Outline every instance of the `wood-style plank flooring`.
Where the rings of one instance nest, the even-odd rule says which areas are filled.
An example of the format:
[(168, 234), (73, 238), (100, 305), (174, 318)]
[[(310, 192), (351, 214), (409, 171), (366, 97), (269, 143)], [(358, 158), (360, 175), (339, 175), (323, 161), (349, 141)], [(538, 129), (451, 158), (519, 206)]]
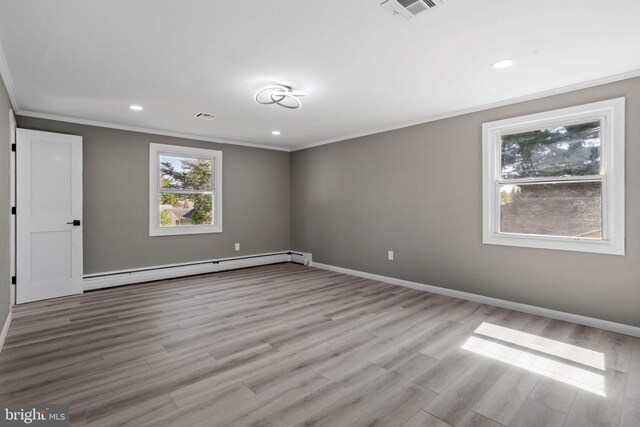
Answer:
[(640, 340), (623, 335), (294, 264), (268, 266), (103, 290), (76, 296), (14, 307), (13, 321), (0, 360), (0, 402), (70, 404), (72, 425), (108, 426), (126, 424), (138, 426), (403, 426), (407, 427), (492, 426), (640, 427)]

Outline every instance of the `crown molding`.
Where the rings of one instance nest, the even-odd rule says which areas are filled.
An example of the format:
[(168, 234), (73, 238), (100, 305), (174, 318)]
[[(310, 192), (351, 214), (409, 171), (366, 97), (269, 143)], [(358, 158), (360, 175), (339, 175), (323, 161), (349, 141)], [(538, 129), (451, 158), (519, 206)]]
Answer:
[(397, 125), (393, 125), (363, 132), (351, 134), (307, 144), (300, 147), (292, 147), (290, 151), (297, 151), (324, 145), (390, 131), (427, 123), (440, 120), (477, 112), (543, 98), (615, 82), (640, 76), (640, 68), (629, 72), (624, 73), (579, 83), (545, 91), (497, 102), (459, 110), (432, 116), (417, 120)]
[(624, 80), (640, 76), (640, 68), (624, 73), (592, 80), (506, 100), (431, 116), (417, 120), (356, 133), (344, 135), (303, 145), (299, 147), (282, 147), (216, 138), (206, 136), (141, 127), (131, 126), (99, 121), (18, 109), (10, 73), (0, 44), (0, 71), (16, 115), (32, 117), (107, 128), (160, 135), (225, 144), (243, 146), (288, 152), (292, 152), (329, 144), (404, 128), (472, 113), (534, 100)]
[(166, 136), (231, 145), (244, 146), (254, 148), (265, 149), (288, 152), (292, 150), (287, 147), (281, 147), (251, 143), (239, 141), (216, 138), (200, 135), (185, 133), (162, 130), (150, 128), (123, 125), (107, 122), (98, 121), (66, 116), (37, 112), (26, 110), (18, 110), (15, 114), (17, 115), (44, 119), (65, 122), (106, 128)]
[(14, 111), (18, 111), (18, 106), (16, 98), (15, 93), (13, 82), (4, 53), (1, 43), (0, 44), (0, 75), (3, 81), (9, 97), (11, 103)]

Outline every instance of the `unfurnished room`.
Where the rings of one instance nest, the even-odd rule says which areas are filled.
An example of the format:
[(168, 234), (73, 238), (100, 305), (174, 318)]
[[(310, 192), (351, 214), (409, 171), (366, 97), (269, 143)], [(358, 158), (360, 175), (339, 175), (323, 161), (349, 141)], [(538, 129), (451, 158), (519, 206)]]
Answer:
[(565, 0), (542, 2), (491, 0), (247, 0), (0, 0), (0, 426), (360, 427), (640, 427), (640, 115), (640, 1)]

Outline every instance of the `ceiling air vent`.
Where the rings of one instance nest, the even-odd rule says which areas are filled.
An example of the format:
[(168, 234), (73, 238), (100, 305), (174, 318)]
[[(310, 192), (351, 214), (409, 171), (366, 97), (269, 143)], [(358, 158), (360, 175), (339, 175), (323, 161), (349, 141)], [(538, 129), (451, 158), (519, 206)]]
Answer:
[(195, 116), (192, 117), (206, 120), (213, 120), (215, 116), (215, 114), (207, 113), (203, 112), (199, 112), (193, 115)]
[(385, 0), (380, 4), (388, 10), (389, 10), (396, 16), (404, 21), (407, 21), (418, 15), (422, 14), (424, 12), (444, 4), (442, 0)]

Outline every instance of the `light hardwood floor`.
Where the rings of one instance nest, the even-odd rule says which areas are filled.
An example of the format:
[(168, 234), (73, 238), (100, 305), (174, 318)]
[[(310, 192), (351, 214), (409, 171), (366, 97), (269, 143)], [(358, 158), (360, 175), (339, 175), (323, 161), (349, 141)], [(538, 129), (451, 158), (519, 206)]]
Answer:
[(78, 296), (18, 306), (0, 360), (0, 402), (70, 404), (73, 425), (103, 426), (125, 424), (140, 426), (375, 426), (437, 427), (456, 426), (586, 426), (640, 427), (640, 340), (600, 330), (293, 264), (269, 266), (97, 291)]

